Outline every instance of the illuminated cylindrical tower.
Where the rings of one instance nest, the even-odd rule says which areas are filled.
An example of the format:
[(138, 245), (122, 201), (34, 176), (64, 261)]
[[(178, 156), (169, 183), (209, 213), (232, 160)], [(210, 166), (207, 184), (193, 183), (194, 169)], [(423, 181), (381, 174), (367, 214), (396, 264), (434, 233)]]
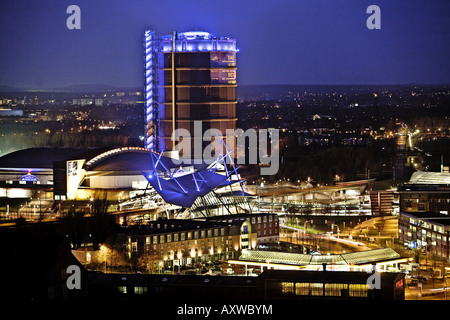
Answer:
[(146, 114), (145, 143), (146, 148), (157, 151), (165, 151), (174, 150), (176, 144), (171, 139), (172, 134), (175, 129), (186, 129), (194, 137), (195, 125), (197, 129), (200, 120), (202, 133), (209, 129), (218, 129), (224, 136), (228, 129), (236, 130), (236, 86), (236, 40), (225, 37), (220, 37), (207, 32), (194, 32), (174, 33), (164, 36), (156, 36), (154, 31), (147, 30), (144, 37), (145, 55), (145, 110)]

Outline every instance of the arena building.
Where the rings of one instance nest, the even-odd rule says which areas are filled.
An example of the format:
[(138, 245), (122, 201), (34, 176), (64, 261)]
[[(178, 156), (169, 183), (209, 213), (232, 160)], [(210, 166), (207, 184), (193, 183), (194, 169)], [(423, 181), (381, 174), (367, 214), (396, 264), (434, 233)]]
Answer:
[[(168, 218), (173, 218), (178, 212), (185, 218), (241, 213), (248, 213), (253, 210), (249, 200), (253, 196), (244, 191), (243, 183), (233, 165), (224, 165), (219, 161), (209, 164), (203, 162), (199, 164), (180, 164), (170, 157), (139, 147), (120, 147), (118, 148), (34, 148), (17, 151), (0, 158), (0, 197), (30, 200), (37, 191), (46, 193), (47, 204), (44, 209), (51, 213), (55, 213), (56, 204), (71, 201), (89, 201), (100, 199), (116, 204), (115, 211), (127, 211), (141, 209), (155, 210)], [(227, 155), (219, 155), (217, 159), (222, 159)], [(151, 220), (158, 217), (152, 215)]]

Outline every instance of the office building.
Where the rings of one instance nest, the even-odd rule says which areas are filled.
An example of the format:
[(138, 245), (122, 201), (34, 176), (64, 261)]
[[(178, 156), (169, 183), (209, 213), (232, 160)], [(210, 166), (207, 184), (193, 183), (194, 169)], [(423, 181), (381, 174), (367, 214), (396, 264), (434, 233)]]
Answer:
[(439, 172), (426, 172), (418, 171), (413, 174), (408, 182), (398, 188), (400, 199), (399, 238), (400, 243), (410, 248), (417, 249), (448, 259), (450, 246), (449, 242), (450, 224), (450, 218), (449, 214), (450, 206), (450, 174)]
[(449, 251), (450, 245), (449, 241), (450, 231), (450, 217), (445, 215), (427, 212), (418, 212), (416, 213), (401, 213), (399, 221), (399, 239), (400, 243), (412, 249), (420, 249), (425, 253), (429, 253), (433, 255), (447, 259), (450, 258)]
[[(176, 142), (171, 140), (172, 133), (177, 129), (184, 129), (192, 135), (190, 141), (192, 159), (201, 157), (200, 152), (212, 142), (201, 141), (204, 133), (209, 129), (217, 129), (226, 136), (226, 129), (236, 129), (236, 51), (236, 41), (227, 37), (218, 36), (210, 33), (197, 31), (180, 33), (174, 32), (170, 35), (162, 36), (157, 36), (154, 31), (147, 30), (144, 37), (145, 55), (145, 148), (157, 151), (176, 150)], [(201, 131), (194, 132), (195, 123), (201, 125)]]

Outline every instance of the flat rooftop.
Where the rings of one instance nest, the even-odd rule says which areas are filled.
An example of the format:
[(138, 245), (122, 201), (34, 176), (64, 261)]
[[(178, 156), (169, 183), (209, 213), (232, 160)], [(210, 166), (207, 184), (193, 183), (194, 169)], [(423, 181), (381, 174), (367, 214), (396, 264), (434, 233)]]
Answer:
[(227, 219), (224, 218), (223, 221), (209, 220), (185, 219), (163, 219), (149, 222), (148, 224), (136, 226), (136, 225), (126, 227), (122, 227), (122, 231), (119, 233), (139, 235), (144, 235), (161, 234), (174, 232), (181, 231), (193, 231), (212, 228), (223, 227), (233, 225), (241, 225), (243, 219), (239, 218), (234, 218), (235, 214), (230, 216), (223, 216)]
[(439, 213), (431, 212), (401, 212), (401, 215), (404, 215), (419, 219), (423, 221), (429, 222), (435, 224), (439, 224), (445, 226), (449, 226), (450, 224), (450, 217), (447, 215)]
[(284, 264), (301, 266), (312, 265), (321, 265), (325, 263), (328, 265), (360, 265), (393, 260), (401, 258), (400, 254), (389, 248), (383, 248), (381, 249), (377, 249), (343, 254), (323, 255), (317, 255), (279, 252), (251, 250), (243, 253), (238, 259), (242, 261), (261, 262), (265, 263)]

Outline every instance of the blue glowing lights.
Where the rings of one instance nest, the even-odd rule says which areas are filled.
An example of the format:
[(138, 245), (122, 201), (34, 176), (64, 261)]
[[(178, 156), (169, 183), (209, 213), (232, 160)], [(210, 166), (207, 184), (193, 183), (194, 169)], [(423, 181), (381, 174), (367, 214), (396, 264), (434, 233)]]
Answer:
[[(245, 181), (240, 179), (236, 168), (232, 160), (231, 154), (226, 147), (225, 142), (221, 140), (221, 144), (225, 149), (227, 153), (219, 152), (216, 160), (209, 164), (203, 161), (201, 164), (193, 163), (185, 163), (181, 164), (177, 163), (170, 157), (163, 156), (164, 153), (150, 152), (153, 169), (149, 172), (143, 171), (143, 174), (158, 194), (168, 203), (182, 207), (189, 208), (193, 205), (197, 198), (205, 196), (213, 190), (239, 183), (243, 194), (244, 190), (242, 183)], [(228, 170), (227, 165), (227, 158), (233, 170)], [(218, 170), (220, 166), (225, 169)]]
[(155, 129), (156, 107), (155, 94), (157, 88), (155, 84), (155, 69), (154, 65), (156, 64), (155, 57), (155, 33), (152, 31), (146, 31), (144, 36), (145, 54), (145, 104), (146, 118), (145, 141), (145, 148), (149, 149), (151, 150), (155, 148)]
[(30, 171), (29, 169), (27, 174), (22, 176), (20, 179), (20, 181), (31, 181), (35, 182), (39, 180), (37, 178), (36, 176), (31, 174), (31, 169)]

